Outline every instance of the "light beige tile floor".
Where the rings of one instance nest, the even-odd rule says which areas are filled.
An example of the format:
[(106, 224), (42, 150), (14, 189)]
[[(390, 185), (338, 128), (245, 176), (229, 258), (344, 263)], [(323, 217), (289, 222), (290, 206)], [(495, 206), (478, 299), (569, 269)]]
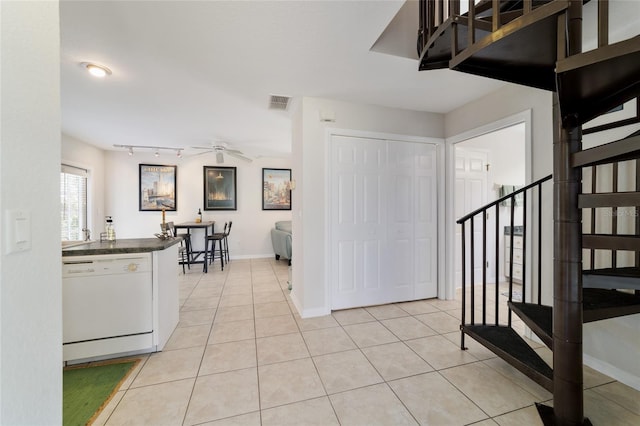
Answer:
[[(462, 311), (460, 301), (427, 300), (339, 311), (325, 317), (301, 319), (293, 307), (287, 288), (287, 262), (269, 259), (233, 260), (223, 272), (214, 267), (207, 275), (193, 269), (186, 274), (179, 273), (181, 305), (180, 322), (163, 352), (146, 355), (96, 421), (96, 425), (234, 425), (238, 426), (327, 425), (519, 425), (541, 425), (534, 402), (552, 403), (550, 394), (470, 338), (466, 339), (467, 351), (460, 351), (459, 319)], [(640, 393), (585, 366), (585, 412), (595, 424), (640, 425)], [(550, 351), (542, 345), (531, 342), (544, 359), (550, 359)], [(516, 327), (523, 326), (514, 319)]]

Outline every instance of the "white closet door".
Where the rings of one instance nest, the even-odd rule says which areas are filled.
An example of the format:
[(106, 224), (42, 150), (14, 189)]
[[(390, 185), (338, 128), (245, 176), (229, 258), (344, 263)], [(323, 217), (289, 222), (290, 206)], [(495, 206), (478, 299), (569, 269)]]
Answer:
[(331, 186), (330, 229), (331, 237), (330, 248), (332, 291), (332, 309), (340, 309), (424, 298), (437, 296), (437, 236), (436, 147), (432, 145), (339, 136), (333, 136), (331, 144)]
[(414, 225), (415, 215), (414, 148), (413, 144), (392, 141), (388, 143), (389, 164), (388, 179), (388, 193), (389, 201), (387, 206), (389, 214), (388, 221), (388, 239), (387, 246), (389, 250), (385, 279), (388, 292), (385, 302), (393, 302), (413, 299), (414, 292), (415, 266)]
[(414, 144), (415, 156), (415, 176), (414, 209), (415, 213), (414, 224), (414, 241), (415, 299), (437, 297), (437, 206), (437, 171), (436, 164), (437, 151), (435, 145), (421, 144)]
[(332, 142), (331, 219), (332, 225), (331, 229), (332, 295), (332, 308), (337, 309), (376, 304), (385, 298), (382, 278), (385, 262), (383, 253), (386, 236), (386, 218), (383, 180), (386, 167), (386, 143), (379, 140), (334, 136)]

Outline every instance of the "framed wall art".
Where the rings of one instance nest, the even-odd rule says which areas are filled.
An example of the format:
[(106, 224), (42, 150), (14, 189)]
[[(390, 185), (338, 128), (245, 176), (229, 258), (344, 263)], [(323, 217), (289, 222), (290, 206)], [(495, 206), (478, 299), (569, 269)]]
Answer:
[(163, 165), (139, 164), (139, 211), (176, 211), (177, 207), (177, 165)]
[(590, 121), (582, 124), (583, 134), (588, 134), (623, 126), (635, 123), (640, 122), (640, 103), (638, 97), (631, 100)]
[(204, 210), (237, 210), (236, 167), (203, 166), (204, 184)]
[(263, 191), (262, 202), (262, 210), (291, 210), (291, 189), (290, 185), (291, 179), (291, 169), (282, 169), (262, 168), (262, 187)]

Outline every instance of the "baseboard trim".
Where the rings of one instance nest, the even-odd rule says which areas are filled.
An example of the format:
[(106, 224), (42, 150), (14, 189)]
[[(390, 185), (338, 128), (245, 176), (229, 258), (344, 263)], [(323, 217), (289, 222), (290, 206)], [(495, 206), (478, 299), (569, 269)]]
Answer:
[(326, 307), (320, 307), (308, 309), (302, 309), (302, 304), (299, 300), (295, 291), (295, 284), (290, 294), (290, 296), (292, 301), (301, 318), (305, 319), (310, 318), (324, 316), (331, 314), (331, 310)]
[(331, 314), (331, 310), (325, 307), (316, 307), (318, 308), (313, 308), (304, 310), (301, 314), (302, 319), (324, 316), (329, 315)]
[(253, 255), (246, 255), (232, 256), (231, 255), (230, 260), (241, 260), (254, 259), (269, 258), (273, 258), (275, 261), (275, 255), (271, 254), (255, 254)]
[(583, 360), (584, 364), (622, 383), (640, 391), (640, 377), (635, 376), (608, 363), (583, 353)]

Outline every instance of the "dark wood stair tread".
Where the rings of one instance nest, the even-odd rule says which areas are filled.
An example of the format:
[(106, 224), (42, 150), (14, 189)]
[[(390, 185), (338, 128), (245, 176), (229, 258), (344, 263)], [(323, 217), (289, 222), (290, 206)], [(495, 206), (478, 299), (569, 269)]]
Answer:
[(552, 348), (553, 346), (552, 328), (553, 320), (553, 314), (552, 307), (548, 306), (528, 303), (516, 302), (508, 302), (509, 306), (516, 315), (521, 318), (526, 325), (544, 342), (547, 347)]
[(635, 159), (640, 157), (640, 136), (634, 133), (628, 137), (612, 142), (577, 152), (572, 157), (572, 167), (585, 167)]
[(640, 236), (632, 235), (621, 235), (599, 234), (582, 234), (582, 247), (586, 249), (620, 250), (633, 251), (640, 251)]
[(640, 206), (640, 192), (616, 192), (612, 193), (579, 194), (578, 203), (579, 208), (590, 208), (613, 207), (625, 207)]
[(534, 349), (525, 342), (523, 338), (512, 329), (506, 326), (484, 325), (464, 325), (462, 328), (465, 333), (475, 339), (511, 365), (549, 391), (553, 392), (553, 370), (537, 353)]
[(592, 270), (583, 270), (583, 288), (619, 289), (627, 289), (640, 290), (640, 268), (632, 267), (627, 267), (623, 268), (604, 268)]
[(592, 288), (583, 288), (583, 321), (586, 323), (638, 313), (640, 313), (640, 296), (615, 290)]
[(631, 99), (640, 95), (640, 43), (640, 35), (635, 37), (566, 58), (557, 62), (557, 82), (563, 125), (568, 126), (579, 125), (599, 116)]
[(545, 4), (522, 16), (502, 26), (500, 30), (489, 34), (464, 50), (451, 60), (450, 68), (456, 70), (486, 77), (553, 91), (557, 90), (555, 69), (557, 58), (557, 16), (568, 7), (569, 1), (558, 0)]

